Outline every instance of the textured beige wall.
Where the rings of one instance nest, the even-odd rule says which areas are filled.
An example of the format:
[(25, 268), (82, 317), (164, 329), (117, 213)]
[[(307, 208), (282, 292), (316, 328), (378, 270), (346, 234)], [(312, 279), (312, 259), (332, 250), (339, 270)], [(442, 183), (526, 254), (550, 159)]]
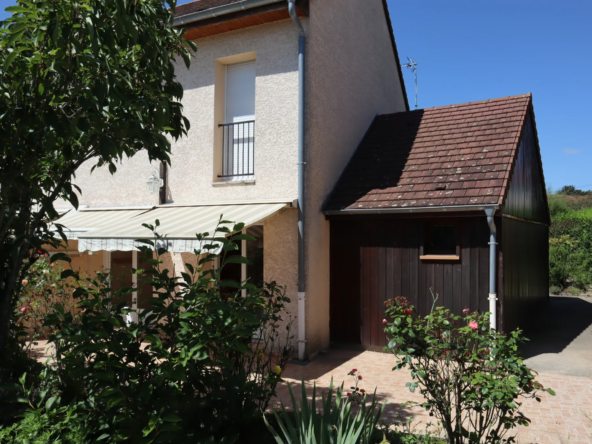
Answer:
[[(274, 198), (295, 198), (297, 193), (297, 136), (298, 124), (297, 35), (291, 22), (286, 20), (197, 40), (198, 50), (189, 70), (179, 64), (177, 74), (185, 89), (184, 96), (185, 115), (192, 122), (188, 136), (175, 143), (173, 148), (172, 167), (169, 171), (169, 199), (176, 203), (214, 201), (229, 201)], [(255, 184), (212, 185), (213, 179), (219, 173), (214, 167), (214, 142), (215, 131), (221, 134), (218, 124), (223, 123), (220, 110), (222, 94), (215, 89), (223, 88), (224, 76), (219, 64), (216, 77), (216, 62), (223, 64), (242, 61), (231, 57), (254, 52), (256, 60)]]
[(400, 81), (381, 0), (310, 0), (309, 64), (309, 145), (307, 173), (307, 223), (306, 227), (307, 315), (307, 351), (313, 355), (317, 351), (329, 345), (329, 224), (321, 213), (323, 203), (376, 115), (406, 110)]
[[(173, 143), (168, 179), (167, 201), (171, 203), (186, 203), (264, 199), (295, 199), (297, 194), (298, 66), (298, 47), (297, 34), (290, 19), (197, 40), (198, 49), (189, 71), (181, 61), (176, 66), (177, 75), (184, 88), (184, 113), (192, 126), (187, 136)], [(256, 60), (255, 184), (213, 185), (213, 180), (220, 172), (214, 170), (214, 141), (215, 131), (222, 133), (217, 124), (224, 123), (219, 102), (216, 114), (216, 88), (224, 88), (224, 70), (216, 83), (216, 65), (220, 69), (220, 64), (240, 62), (238, 56), (254, 52)], [(158, 204), (158, 193), (150, 194), (145, 183), (150, 175), (151, 166), (145, 153), (139, 153), (131, 159), (124, 160), (113, 177), (105, 167), (90, 173), (93, 163), (89, 162), (80, 168), (75, 182), (83, 191), (80, 203), (93, 207), (154, 205)]]
[[(109, 172), (107, 167), (97, 168), (91, 173), (91, 168), (97, 161), (88, 161), (77, 170), (75, 183), (82, 189), (82, 194), (79, 198), (80, 204), (92, 207), (148, 206), (159, 205), (159, 193), (148, 193), (147, 181), (153, 168), (159, 171), (159, 162), (150, 162), (146, 152), (140, 152), (130, 159), (125, 159), (118, 166), (117, 172), (113, 175)], [(62, 204), (60, 208), (67, 206)]]
[(291, 316), (294, 321), (289, 335), (293, 336), (292, 343), (295, 348), (297, 347), (297, 303), (298, 293), (297, 289), (298, 275), (298, 231), (297, 224), (298, 218), (297, 209), (282, 209), (264, 220), (264, 280), (268, 282), (275, 281), (280, 285), (286, 287), (286, 295), (291, 301), (287, 308), (288, 313), (283, 316), (283, 321), (280, 325), (280, 332), (285, 339), (286, 332), (285, 327)]

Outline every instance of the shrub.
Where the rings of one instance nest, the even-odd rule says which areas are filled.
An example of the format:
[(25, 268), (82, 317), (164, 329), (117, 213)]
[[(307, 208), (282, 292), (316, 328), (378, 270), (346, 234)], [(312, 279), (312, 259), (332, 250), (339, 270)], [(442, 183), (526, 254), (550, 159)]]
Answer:
[[(385, 330), (390, 340), (387, 349), (399, 358), (395, 369), (410, 368), (413, 381), (406, 384), (412, 392), (418, 388), (426, 400), (422, 405), (430, 414), (441, 421), (450, 443), (496, 443), (502, 441), (507, 431), (518, 425), (528, 425), (529, 421), (520, 410), (521, 403), (518, 399), (534, 398), (539, 401), (538, 392), (542, 390), (554, 395), (551, 389), (545, 389), (536, 381), (533, 372), (523, 363), (518, 353), (518, 345), (523, 339), (519, 330), (505, 336), (489, 328), (489, 314), (469, 313), (467, 308), (462, 317), (454, 315), (443, 307), (435, 307), (429, 315), (423, 318), (416, 315), (413, 308), (405, 298), (398, 298), (387, 302), (387, 315), (391, 320)], [(513, 443), (513, 437), (505, 441)]]
[(549, 246), (550, 244), (549, 257), (550, 267), (549, 271), (550, 277), (550, 285), (565, 288), (571, 285), (585, 292), (592, 283), (592, 213), (589, 209), (567, 213), (554, 219), (550, 231)]
[(297, 402), (289, 384), (288, 385), (291, 400), (294, 407), (293, 421), (282, 401), (281, 405), (282, 417), (274, 410), (273, 414), (280, 427), (283, 439), (269, 423), (264, 419), (269, 429), (278, 444), (355, 444), (359, 443), (370, 444), (379, 419), (384, 409), (384, 404), (379, 408), (375, 392), (369, 407), (366, 406), (366, 395), (364, 394), (359, 410), (354, 416), (352, 412), (352, 395), (343, 398), (343, 382), (337, 390), (333, 400), (333, 382), (332, 380), (327, 394), (321, 394), (321, 409), (317, 411), (316, 384), (313, 388), (312, 401), (308, 401), (304, 380), (301, 385), (302, 393), (300, 406), (296, 408)]
[[(53, 307), (58, 303), (67, 311), (72, 312), (76, 317), (76, 303), (72, 296), (78, 284), (71, 279), (62, 279), (61, 275), (64, 270), (63, 263), (60, 261), (54, 264), (48, 255), (42, 253), (41, 257), (29, 268), (26, 282), (21, 288), (16, 307), (16, 320), (23, 328), (29, 340), (26, 342), (29, 346), (36, 340), (40, 338), (47, 338), (53, 331), (52, 327), (43, 325), (45, 318), (53, 312)], [(85, 280), (83, 276), (79, 276), (78, 283), (84, 285)]]
[(561, 287), (555, 286), (551, 286), (549, 289), (549, 293), (554, 295), (558, 295), (560, 294), (562, 290)]
[(48, 367), (36, 375), (23, 374), (19, 381), (21, 396), (17, 399), (22, 403), (27, 403), (29, 409), (21, 415), (23, 419), (10, 426), (0, 430), (0, 442), (8, 444), (18, 444), (25, 443), (44, 444), (52, 442), (67, 444), (82, 444), (90, 442), (87, 438), (87, 430), (86, 423), (83, 417), (76, 413), (74, 407), (68, 405), (62, 406), (55, 372)]
[[(64, 397), (68, 397), (88, 416), (94, 439), (110, 442), (124, 441), (145, 442), (201, 441), (209, 438), (232, 442), (256, 421), (260, 421), (292, 352), (289, 319), (286, 328), (288, 334), (280, 335), (279, 327), (288, 299), (283, 288), (274, 283), (259, 288), (248, 282), (220, 281), (221, 270), (229, 263), (249, 263), (245, 257), (225, 254), (238, 248), (237, 242), (253, 237), (241, 234), (229, 235), (242, 229), (244, 224), (235, 224), (232, 229), (220, 227), (212, 242), (208, 233), (198, 236), (204, 247), (195, 252), (198, 257), (196, 270), (189, 263), (182, 279), (169, 276), (169, 271), (161, 267), (162, 248), (153, 260), (152, 241), (144, 241), (151, 246), (141, 248), (146, 262), (154, 267), (149, 270), (135, 270), (139, 277), (149, 280), (155, 290), (152, 298), (147, 301), (149, 307), (138, 314), (138, 322), (126, 326), (125, 317), (131, 311), (121, 299), (134, 289), (115, 290), (109, 287), (109, 277), (101, 273), (74, 292), (82, 312), (78, 322), (70, 312), (57, 305), (55, 314), (49, 315), (46, 325), (56, 329), (51, 338), (57, 349), (57, 361)], [(222, 296), (221, 287), (236, 289), (233, 297)], [(217, 269), (212, 265), (218, 258), (222, 266)], [(155, 233), (156, 242), (163, 240)], [(64, 278), (73, 274), (66, 271)]]

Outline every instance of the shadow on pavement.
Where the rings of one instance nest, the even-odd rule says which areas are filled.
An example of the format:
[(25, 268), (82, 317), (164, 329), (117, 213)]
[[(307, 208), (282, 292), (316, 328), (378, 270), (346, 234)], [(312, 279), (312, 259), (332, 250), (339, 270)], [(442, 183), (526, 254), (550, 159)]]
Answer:
[(541, 354), (554, 353), (561, 353), (577, 338), (587, 329), (592, 326), (592, 298), (589, 302), (581, 298), (571, 297), (551, 296), (548, 307), (532, 327), (525, 332), (525, 336), (531, 340), (522, 346), (523, 357), (527, 359)]

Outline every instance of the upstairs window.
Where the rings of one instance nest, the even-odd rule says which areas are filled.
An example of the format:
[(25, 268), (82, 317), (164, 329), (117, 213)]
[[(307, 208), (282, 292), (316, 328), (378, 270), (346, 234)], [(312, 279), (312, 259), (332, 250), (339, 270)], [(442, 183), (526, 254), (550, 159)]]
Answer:
[(224, 124), (220, 125), (223, 131), (222, 175), (220, 177), (226, 180), (244, 180), (254, 177), (254, 161), (255, 101), (255, 91), (256, 65), (255, 61), (226, 65), (226, 72)]

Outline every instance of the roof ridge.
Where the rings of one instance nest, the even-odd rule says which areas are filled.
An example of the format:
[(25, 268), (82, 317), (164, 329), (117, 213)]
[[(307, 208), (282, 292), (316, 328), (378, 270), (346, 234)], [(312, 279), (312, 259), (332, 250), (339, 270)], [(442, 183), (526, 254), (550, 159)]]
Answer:
[[(456, 104), (444, 105), (419, 109), (410, 111), (409, 112), (444, 109), (461, 107), (481, 104), (485, 104), (493, 102), (499, 102), (527, 98), (532, 98), (532, 92), (527, 93), (518, 95), (502, 97), (471, 102), (467, 102)], [(394, 114), (399, 114), (397, 113), (391, 113)]]

